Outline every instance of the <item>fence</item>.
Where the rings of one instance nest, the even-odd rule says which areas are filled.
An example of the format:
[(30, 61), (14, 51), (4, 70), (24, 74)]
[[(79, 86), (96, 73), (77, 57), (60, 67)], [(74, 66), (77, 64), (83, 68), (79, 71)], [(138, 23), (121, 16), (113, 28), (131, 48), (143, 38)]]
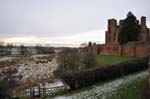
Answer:
[(59, 87), (46, 88), (42, 88), (40, 87), (36, 88), (32, 88), (28, 90), (21, 92), (22, 96), (21, 94), (21, 98), (23, 96), (28, 96), (32, 99), (33, 99), (38, 97), (44, 99), (47, 97), (53, 96), (54, 95), (59, 92), (62, 92), (66, 90), (66, 86), (57, 86)]

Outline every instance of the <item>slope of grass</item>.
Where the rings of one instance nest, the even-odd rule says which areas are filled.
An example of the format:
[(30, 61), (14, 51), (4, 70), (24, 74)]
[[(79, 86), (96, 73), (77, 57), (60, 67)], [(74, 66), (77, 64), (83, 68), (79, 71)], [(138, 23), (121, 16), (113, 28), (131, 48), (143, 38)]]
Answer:
[(127, 86), (123, 86), (119, 89), (109, 94), (108, 99), (143, 99), (144, 97), (145, 88), (146, 84), (146, 78), (139, 78), (141, 79), (134, 80), (134, 81), (127, 84), (125, 85)]
[(96, 55), (96, 61), (100, 64), (110, 65), (111, 64), (115, 64), (125, 61), (133, 59), (133, 57), (122, 56), (118, 56), (106, 55)]
[(67, 93), (63, 95), (52, 98), (53, 99), (143, 99), (143, 96), (145, 91), (145, 87), (147, 76), (148, 75), (147, 71), (143, 71), (141, 72), (140, 72), (130, 75), (119, 78), (118, 79), (107, 82), (94, 85), (86, 88), (80, 89), (71, 93)]

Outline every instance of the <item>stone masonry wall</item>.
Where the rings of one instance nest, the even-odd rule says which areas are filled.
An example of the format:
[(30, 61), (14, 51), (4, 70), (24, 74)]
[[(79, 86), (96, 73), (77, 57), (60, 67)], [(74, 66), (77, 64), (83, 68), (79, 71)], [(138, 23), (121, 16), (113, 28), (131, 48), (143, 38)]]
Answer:
[(119, 55), (119, 45), (117, 44), (107, 44), (107, 46), (106, 44), (100, 52), (101, 54), (108, 55)]
[[(133, 57), (131, 56), (136, 57), (143, 57), (150, 56), (150, 44), (148, 43), (139, 43), (131, 42), (127, 44), (122, 47), (122, 56), (128, 56)], [(88, 52), (91, 53), (96, 54), (111, 55), (120, 56), (121, 54), (121, 46), (118, 44), (114, 44), (108, 43), (110, 44), (101, 45), (97, 45), (89, 46), (88, 48)]]
[(123, 45), (122, 54), (124, 56), (135, 56), (136, 48), (135, 47), (137, 46), (133, 43), (130, 43), (126, 44), (124, 47)]

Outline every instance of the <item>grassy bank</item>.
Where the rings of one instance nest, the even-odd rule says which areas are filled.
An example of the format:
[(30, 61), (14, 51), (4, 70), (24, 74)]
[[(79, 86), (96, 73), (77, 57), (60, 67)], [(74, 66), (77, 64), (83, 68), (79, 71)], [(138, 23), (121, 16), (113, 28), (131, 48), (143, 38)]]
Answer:
[(143, 99), (144, 97), (145, 88), (146, 84), (146, 77), (138, 79), (137, 79), (133, 81), (128, 83), (124, 86), (122, 86), (117, 90), (113, 92), (108, 95), (108, 99)]
[(87, 87), (73, 91), (72, 93), (67, 93), (63, 95), (57, 96), (51, 99), (143, 99), (142, 96), (143, 98), (145, 88), (146, 80), (148, 73), (147, 71), (143, 71), (141, 72), (136, 73), (121, 77), (111, 81), (103, 83), (98, 83), (98, 84)]
[(96, 56), (96, 60), (99, 64), (103, 64), (107, 65), (120, 63), (128, 60), (135, 59), (132, 57), (123, 56), (119, 56), (105, 55), (96, 55), (95, 58)]

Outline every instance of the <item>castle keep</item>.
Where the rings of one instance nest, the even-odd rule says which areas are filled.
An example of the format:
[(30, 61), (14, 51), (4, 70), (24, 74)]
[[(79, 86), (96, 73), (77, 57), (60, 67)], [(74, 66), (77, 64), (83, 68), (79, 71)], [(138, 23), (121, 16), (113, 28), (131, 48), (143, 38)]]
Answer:
[(140, 25), (140, 32), (138, 36), (139, 40), (137, 41), (128, 42), (128, 43), (122, 46), (119, 44), (118, 39), (119, 34), (121, 29), (123, 25), (124, 20), (120, 20), (117, 24), (117, 20), (115, 19), (110, 19), (108, 20), (108, 24), (107, 31), (105, 33), (106, 36), (105, 37), (106, 43), (104, 44), (99, 44), (93, 43), (93, 44), (90, 42), (87, 48), (87, 51), (90, 53), (98, 54), (111, 55), (124, 56), (128, 56), (141, 57), (150, 56), (150, 31), (148, 27), (146, 25), (146, 17), (142, 16), (140, 21), (140, 23), (138, 19), (137, 21)]

